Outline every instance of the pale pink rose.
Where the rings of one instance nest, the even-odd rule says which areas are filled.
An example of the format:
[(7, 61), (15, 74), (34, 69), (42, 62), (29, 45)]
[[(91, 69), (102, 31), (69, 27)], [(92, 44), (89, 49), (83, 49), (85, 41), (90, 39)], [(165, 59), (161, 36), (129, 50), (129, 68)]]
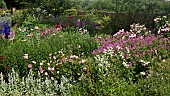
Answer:
[(24, 54), (23, 58), (24, 56), (24, 59), (28, 59), (28, 54)]
[(51, 80), (54, 80), (54, 77), (51, 77)]
[(32, 64), (28, 64), (28, 68), (31, 69), (32, 68)]
[(39, 70), (40, 73), (43, 73), (44, 71), (44, 69), (40, 67)]
[(86, 29), (84, 29), (84, 33), (88, 32), (88, 30)]

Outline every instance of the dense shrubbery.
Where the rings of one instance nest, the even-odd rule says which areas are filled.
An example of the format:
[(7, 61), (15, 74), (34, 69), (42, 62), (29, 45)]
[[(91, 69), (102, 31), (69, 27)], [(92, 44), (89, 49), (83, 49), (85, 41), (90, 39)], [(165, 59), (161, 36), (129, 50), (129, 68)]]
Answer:
[[(142, 96), (147, 94), (149, 95), (156, 94), (168, 94), (168, 88), (159, 87), (158, 83), (152, 87), (152, 83), (155, 79), (163, 85), (168, 79), (167, 75), (169, 71), (161, 73), (163, 69), (158, 70), (157, 67), (165, 66), (163, 65), (158, 66), (158, 62), (166, 61), (165, 60), (170, 57), (169, 52), (169, 47), (170, 42), (168, 37), (167, 32), (169, 32), (169, 24), (165, 17), (161, 18), (156, 18), (154, 21), (156, 22), (154, 30), (148, 30), (144, 25), (136, 24), (135, 23), (130, 26), (131, 30), (129, 32), (122, 30), (113, 35), (94, 34), (92, 35), (88, 34), (95, 31), (91, 30), (86, 30), (87, 27), (79, 26), (83, 22), (76, 21), (78, 19), (75, 19), (75, 25), (69, 26), (64, 26), (60, 23), (55, 25), (53, 24), (43, 24), (39, 22), (35, 17), (30, 17), (28, 16), (19, 28), (15, 29), (15, 37), (9, 41), (5, 40), (1, 40), (1, 43), (5, 45), (1, 49), (0, 53), (1, 57), (0, 60), (2, 73), (1, 78), (1, 86), (5, 91), (1, 90), (2, 93), (11, 94), (18, 94), (18, 93), (27, 95), (34, 94), (43, 94), (42, 88), (44, 90), (46, 87), (41, 86), (40, 90), (40, 84), (45, 86), (49, 85), (50, 89), (43, 92), (46, 94), (57, 94), (64, 95), (68, 94), (77, 95), (101, 95), (99, 94), (108, 95), (133, 95), (135, 96), (140, 95)], [(32, 78), (32, 84), (27, 82), (26, 87), (22, 85), (23, 80), (30, 80), (27, 78)], [(18, 86), (16, 87), (12, 87), (13, 93), (6, 93), (6, 92), (10, 86)], [(9, 76), (7, 74), (11, 74), (13, 67), (18, 74), (18, 75), (13, 74)], [(87, 17), (102, 25), (103, 24), (95, 21), (97, 19), (89, 17)], [(33, 77), (27, 77), (27, 74), (30, 73), (35, 75), (30, 75)], [(161, 88), (164, 93), (160, 93), (159, 88)], [(32, 90), (28, 90), (31, 86), (34, 86)], [(161, 74), (161, 77), (157, 77), (157, 74)], [(6, 82), (11, 82), (12, 85), (7, 84)], [(12, 78), (17, 78), (14, 82)], [(58, 86), (59, 87), (53, 87), (54, 84)], [(155, 90), (147, 89), (149, 88), (153, 88)], [(163, 81), (159, 80), (164, 77)], [(68, 82), (66, 83), (63, 86), (63, 82)], [(18, 76), (16, 77), (9, 77), (11, 76)], [(34, 91), (36, 93), (31, 93)]]
[[(75, 16), (65, 15), (48, 15), (48, 13), (34, 13), (38, 8), (32, 12), (28, 10), (22, 12), (30, 12), (30, 14), (22, 13), (23, 18), (21, 20), (19, 25), (12, 28), (9, 39), (5, 39), (3, 34), (1, 35), (0, 42), (1, 45), (0, 50), (0, 68), (1, 72), (0, 81), (0, 95), (14, 95), (18, 94), (23, 95), (61, 95), (65, 96), (69, 95), (82, 96), (86, 95), (91, 96), (105, 95), (114, 96), (142, 96), (155, 95), (162, 96), (169, 95), (169, 73), (170, 64), (169, 66), (170, 50), (170, 42), (169, 38), (170, 26), (166, 16), (155, 18), (153, 21), (153, 30), (144, 25), (134, 22), (127, 22), (132, 25), (124, 25), (130, 30), (123, 29), (121, 30), (118, 29), (123, 27), (115, 22), (116, 26), (111, 24), (111, 18), (108, 16), (101, 16), (93, 13), (87, 14), (81, 17), (74, 15)], [(13, 18), (20, 18), (20, 14), (15, 14)], [(113, 29), (120, 30), (118, 32), (111, 30)], [(125, 21), (131, 20), (124, 17)]]

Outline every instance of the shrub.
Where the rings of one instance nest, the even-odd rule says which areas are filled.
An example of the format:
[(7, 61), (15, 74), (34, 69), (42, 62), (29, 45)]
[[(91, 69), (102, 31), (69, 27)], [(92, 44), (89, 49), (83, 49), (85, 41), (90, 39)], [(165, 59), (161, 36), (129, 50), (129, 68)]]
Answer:
[(72, 85), (68, 83), (68, 79), (63, 76), (61, 78), (61, 83), (59, 83), (55, 80), (56, 81), (53, 81), (47, 78), (43, 81), (42, 82), (41, 77), (35, 78), (32, 72), (30, 71), (28, 75), (26, 77), (22, 77), (22, 79), (20, 79), (18, 74), (12, 69), (12, 73), (9, 73), (8, 76), (8, 84), (7, 82), (3, 80), (3, 75), (1, 72), (0, 87), (0, 94), (1, 96), (12, 95), (17, 95), (21, 96), (23, 95), (27, 96), (34, 95), (42, 96), (47, 95), (67, 95), (69, 94), (69, 90), (72, 86)]
[(5, 4), (4, 0), (0, 0), (0, 8), (5, 9), (7, 8), (6, 3)]
[[(155, 34), (150, 34), (147, 32), (141, 33), (144, 31), (140, 30), (136, 31), (137, 32), (136, 34), (133, 30), (130, 32), (126, 32), (123, 30), (118, 31), (113, 37), (109, 36), (108, 37), (104, 39), (100, 38), (96, 38), (101, 42), (101, 47), (98, 49), (93, 51), (93, 54), (100, 54), (101, 56), (103, 55), (102, 53), (108, 50), (112, 56), (108, 56), (104, 61), (110, 64), (117, 62), (117, 61), (114, 60), (115, 58), (119, 60), (120, 61), (118, 65), (122, 71), (123, 73), (119, 73), (119, 75), (121, 74), (124, 76), (122, 77), (129, 78), (131, 82), (131, 80), (135, 81), (142, 77), (141, 75), (147, 76), (147, 72), (150, 68), (152, 66), (158, 61), (169, 57), (170, 56), (169, 49), (169, 44), (170, 42), (168, 38), (160, 36), (156, 36)], [(144, 33), (148, 33), (149, 34), (144, 34)], [(160, 47), (163, 46), (165, 47)], [(125, 66), (123, 67), (120, 66)]]

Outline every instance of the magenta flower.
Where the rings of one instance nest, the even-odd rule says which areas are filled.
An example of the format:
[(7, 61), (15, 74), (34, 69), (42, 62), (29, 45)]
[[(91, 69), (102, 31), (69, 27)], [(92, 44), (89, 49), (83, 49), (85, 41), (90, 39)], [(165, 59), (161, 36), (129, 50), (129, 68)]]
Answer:
[(44, 69), (40, 67), (39, 70), (40, 73), (44, 73)]
[(28, 68), (31, 69), (32, 68), (32, 64), (28, 64)]
[(55, 70), (53, 66), (50, 71), (54, 71)]
[(68, 59), (66, 58), (62, 58), (62, 61), (66, 61)]

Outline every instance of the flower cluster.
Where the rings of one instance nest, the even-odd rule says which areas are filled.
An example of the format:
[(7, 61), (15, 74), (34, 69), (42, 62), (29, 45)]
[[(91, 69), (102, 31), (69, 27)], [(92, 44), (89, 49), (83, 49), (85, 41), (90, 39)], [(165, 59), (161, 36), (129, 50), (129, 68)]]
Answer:
[(4, 15), (6, 16), (2, 18), (0, 15), (0, 34), (4, 34), (2, 36), (2, 38), (4, 38), (8, 39), (10, 34), (10, 30), (11, 20), (10, 13), (8, 13), (8, 16)]
[[(41, 76), (46, 78), (47, 77), (51, 79), (52, 80), (56, 80), (54, 79), (60, 80), (61, 76), (65, 76), (71, 80), (77, 80), (81, 75), (82, 74), (85, 72), (86, 74), (88, 71), (88, 67), (87, 62), (88, 60), (83, 57), (78, 57), (80, 56), (69, 54), (71, 55), (67, 54), (66, 54), (62, 51), (64, 50), (59, 50), (61, 51), (56, 52), (53, 54), (49, 54), (49, 60), (41, 60), (43, 61), (39, 63), (38, 68), (38, 72)], [(36, 61), (32, 62), (32, 64), (28, 64), (28, 68), (31, 69), (33, 64), (34, 65), (38, 63), (34, 62)], [(24, 58), (27, 59), (27, 54), (26, 55), (25, 53)]]
[(145, 26), (146, 25), (140, 25), (138, 22), (137, 24), (133, 23), (133, 24), (129, 26), (131, 27), (130, 32), (133, 34), (132, 37), (138, 35), (147, 35), (152, 32), (148, 30), (147, 29)]
[(149, 60), (153, 58), (155, 56), (162, 57), (160, 58), (165, 58), (170, 54), (169, 51), (170, 53), (169, 47), (170, 49), (169, 43), (170, 45), (170, 41), (168, 38), (162, 37), (157, 36), (153, 34), (149, 34), (145, 36), (141, 35), (132, 37), (133, 33), (129, 32), (125, 32), (124, 30), (120, 30), (120, 31), (116, 33), (113, 37), (112, 39), (111, 36), (109, 36), (106, 38), (99, 39), (99, 43), (100, 41), (102, 46), (100, 48), (93, 51), (92, 54), (95, 54), (102, 53), (107, 50), (111, 48), (112, 48), (112, 51), (115, 55), (116, 56), (114, 57), (122, 55), (124, 60), (125, 58), (126, 63), (128, 63), (129, 66), (135, 64), (139, 61), (140, 58), (143, 59)]
[(166, 16), (161, 16), (163, 17), (159, 17), (154, 19), (155, 23), (156, 27), (155, 25), (156, 30), (154, 31), (157, 31), (157, 34), (162, 34), (166, 37), (169, 37), (170, 35), (170, 23), (168, 21)]

